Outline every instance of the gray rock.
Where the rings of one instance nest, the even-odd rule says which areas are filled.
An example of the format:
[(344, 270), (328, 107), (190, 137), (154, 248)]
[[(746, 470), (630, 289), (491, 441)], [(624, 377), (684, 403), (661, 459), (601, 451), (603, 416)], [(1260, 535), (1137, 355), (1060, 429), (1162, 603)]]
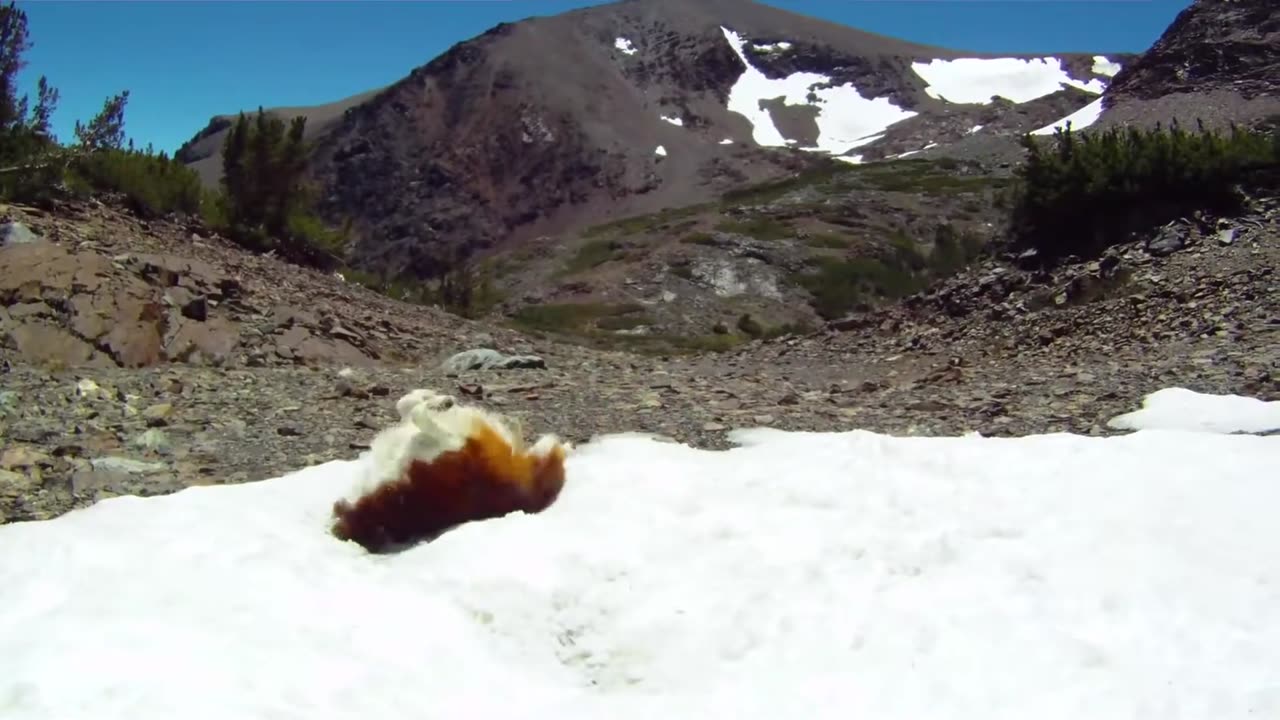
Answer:
[(1169, 255), (1185, 247), (1187, 229), (1179, 225), (1171, 225), (1163, 228), (1147, 242), (1146, 249), (1150, 254), (1160, 257)]
[(457, 353), (446, 360), (443, 364), (443, 368), (446, 372), (457, 373), (474, 370), (508, 369), (523, 368), (546, 369), (546, 363), (541, 357), (533, 355), (515, 355), (509, 356), (492, 349), (484, 348), (478, 348)]
[(96, 471), (115, 473), (126, 475), (136, 475), (162, 471), (166, 469), (166, 465), (162, 463), (150, 463), (117, 456), (108, 456), (91, 460), (91, 467)]
[(0, 246), (14, 245), (19, 244), (38, 242), (41, 238), (20, 222), (13, 221), (0, 224)]

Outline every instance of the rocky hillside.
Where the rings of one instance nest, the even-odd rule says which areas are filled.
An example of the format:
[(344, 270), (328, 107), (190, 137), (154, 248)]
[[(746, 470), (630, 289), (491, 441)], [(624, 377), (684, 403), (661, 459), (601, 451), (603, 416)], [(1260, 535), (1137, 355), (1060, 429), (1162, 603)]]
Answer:
[[(430, 277), (452, 262), (455, 253), (483, 252), (546, 236), (559, 236), (610, 220), (710, 200), (743, 185), (789, 175), (832, 157), (853, 164), (904, 155), (976, 137), (1009, 139), (1053, 123), (1094, 100), (1129, 57), (1071, 54), (1036, 57), (998, 57), (908, 43), (743, 0), (624, 0), (612, 4), (504, 25), (458, 45), (378, 93), (308, 110), (315, 147), (312, 172), (323, 187), (323, 210), (329, 217), (352, 216), (361, 239), (351, 248), (354, 265), (370, 270)], [(180, 153), (213, 180), (225, 118), (218, 118)]]
[(907, 296), (961, 268), (1004, 231), (1006, 214), (999, 209), (1010, 178), (973, 162), (907, 159), (859, 165), (835, 163), (786, 179), (728, 192), (716, 200), (594, 226), (579, 233), (531, 240), (482, 264), (504, 299), (493, 310), (522, 329), (571, 336), (579, 342), (641, 350), (724, 348), (759, 337), (814, 328), (850, 312)]
[(1179, 14), (1151, 49), (1119, 71), (1105, 96), (1102, 123), (1149, 123), (1176, 119), (1188, 126), (1199, 120), (1218, 127), (1229, 122), (1249, 123), (1280, 113), (1280, 12), (1271, 0), (1197, 0)]

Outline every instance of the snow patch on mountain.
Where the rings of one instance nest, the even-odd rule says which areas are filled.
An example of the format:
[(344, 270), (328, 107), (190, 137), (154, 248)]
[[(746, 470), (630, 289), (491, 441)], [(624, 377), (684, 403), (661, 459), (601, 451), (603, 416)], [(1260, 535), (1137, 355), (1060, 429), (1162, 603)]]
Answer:
[(682, 118), (678, 117), (670, 117), (663, 115), (661, 119), (671, 124), (678, 126), (683, 126), (683, 122)]
[(1093, 73), (1110, 77), (1114, 77), (1122, 68), (1121, 64), (1110, 61), (1106, 56), (1096, 55), (1093, 58), (1094, 63), (1091, 69)]
[(1065, 86), (1071, 86), (1096, 94), (1105, 91), (1105, 84), (1097, 78), (1084, 82), (1071, 78), (1059, 58), (1046, 57), (1031, 59), (1009, 58), (961, 58), (952, 60), (934, 59), (927, 63), (912, 62), (912, 70), (927, 83), (926, 92), (930, 97), (953, 103), (989, 104), (995, 95), (1017, 103), (1023, 103), (1057, 92)]
[(761, 107), (761, 100), (783, 98), (785, 104), (815, 107), (818, 111), (816, 119), (819, 135), (816, 144), (802, 149), (838, 155), (879, 139), (882, 132), (890, 126), (918, 114), (895, 105), (887, 98), (865, 99), (851, 83), (832, 87), (830, 76), (808, 72), (798, 72), (781, 79), (770, 79), (752, 65), (745, 54), (745, 41), (738, 33), (721, 26), (724, 36), (746, 68), (730, 90), (727, 109), (745, 117), (753, 125), (753, 138), (758, 145), (769, 147), (783, 147), (789, 144), (776, 127), (768, 110)]
[(665, 157), (668, 153), (664, 146), (658, 145), (655, 149), (655, 154), (659, 156)]
[(1099, 98), (1065, 117), (1049, 125), (1031, 132), (1032, 135), (1051, 135), (1058, 128), (1064, 128), (1069, 122), (1073, 130), (1079, 130), (1087, 127), (1095, 123), (1103, 112), (1103, 99)]
[(628, 55), (633, 55), (637, 52), (630, 40), (622, 37), (615, 38), (615, 48)]
[(789, 50), (792, 46), (791, 42), (781, 41), (770, 44), (756, 44), (752, 46), (757, 50), (767, 52), (777, 52)]

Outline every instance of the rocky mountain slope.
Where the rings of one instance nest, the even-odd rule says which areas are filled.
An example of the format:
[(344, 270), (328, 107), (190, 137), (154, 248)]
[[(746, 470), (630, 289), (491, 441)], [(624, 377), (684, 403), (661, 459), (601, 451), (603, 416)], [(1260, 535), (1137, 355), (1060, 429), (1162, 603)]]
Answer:
[(1280, 112), (1280, 11), (1271, 0), (1197, 0), (1180, 13), (1153, 46), (1134, 61), (1122, 68), (1105, 95), (1102, 125), (1177, 121), (1192, 127), (1198, 119), (1217, 127), (1232, 122), (1250, 124)]
[[(1005, 58), (907, 43), (743, 0), (625, 0), (611, 4), (504, 25), (458, 45), (377, 94), (309, 110), (315, 147), (312, 172), (323, 187), (323, 211), (330, 217), (353, 216), (360, 238), (351, 251), (354, 265), (371, 270), (431, 277), (462, 254), (508, 247), (537, 237), (564, 235), (603, 221), (709, 200), (743, 185), (788, 175), (832, 156), (852, 164), (893, 157), (975, 137), (1010, 139), (1052, 123), (1093, 101), (1128, 57), (1079, 54)], [(215, 178), (217, 146), (226, 118), (218, 118), (179, 155)]]

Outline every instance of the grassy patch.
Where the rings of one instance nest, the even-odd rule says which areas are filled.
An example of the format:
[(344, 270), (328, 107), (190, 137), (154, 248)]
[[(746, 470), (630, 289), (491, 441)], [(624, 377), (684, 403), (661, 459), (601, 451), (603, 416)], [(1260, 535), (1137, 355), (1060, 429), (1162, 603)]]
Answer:
[(824, 233), (812, 234), (804, 240), (809, 247), (821, 249), (844, 249), (849, 247), (852, 241), (850, 238), (835, 233), (825, 232)]
[(681, 243), (708, 246), (714, 246), (718, 244), (710, 233), (704, 232), (696, 232), (688, 235), (681, 239)]
[(687, 280), (692, 280), (694, 276), (691, 264), (686, 260), (680, 260), (669, 265), (669, 273), (675, 276)]
[(589, 241), (580, 247), (573, 257), (569, 259), (562, 271), (561, 275), (570, 275), (588, 270), (613, 260), (620, 259), (623, 255), (624, 246), (616, 240), (597, 238)]
[(859, 304), (871, 303), (880, 298), (900, 298), (918, 291), (925, 282), (905, 267), (872, 258), (859, 258), (845, 259), (823, 258), (818, 261), (817, 270), (797, 275), (796, 282), (811, 293), (813, 307), (825, 320), (841, 317)]
[(744, 205), (769, 203), (793, 191), (828, 183), (845, 174), (856, 171), (856, 167), (839, 161), (829, 161), (809, 170), (800, 173), (791, 177), (774, 180), (727, 192), (721, 195), (722, 205)]
[(599, 348), (621, 348), (647, 354), (677, 354), (729, 350), (750, 338), (734, 334), (722, 335), (712, 334), (688, 336), (669, 334), (622, 334), (618, 330), (628, 330), (651, 322), (643, 307), (632, 303), (561, 303), (527, 306), (520, 309), (512, 319), (512, 325), (523, 331), (541, 335), (552, 334), (561, 340)]
[(583, 332), (601, 321), (621, 322), (619, 318), (635, 315), (643, 315), (643, 306), (632, 303), (550, 303), (522, 307), (513, 315), (513, 322), (522, 329), (552, 332)]
[(740, 220), (723, 220), (714, 227), (719, 231), (744, 235), (754, 239), (767, 241), (793, 238), (796, 234), (789, 226), (782, 222), (768, 217), (756, 217)]
[(692, 217), (713, 207), (711, 204), (704, 203), (688, 206), (668, 209), (655, 213), (628, 217), (589, 227), (581, 233), (584, 238), (596, 238), (608, 235), (628, 235), (661, 230), (670, 223)]

